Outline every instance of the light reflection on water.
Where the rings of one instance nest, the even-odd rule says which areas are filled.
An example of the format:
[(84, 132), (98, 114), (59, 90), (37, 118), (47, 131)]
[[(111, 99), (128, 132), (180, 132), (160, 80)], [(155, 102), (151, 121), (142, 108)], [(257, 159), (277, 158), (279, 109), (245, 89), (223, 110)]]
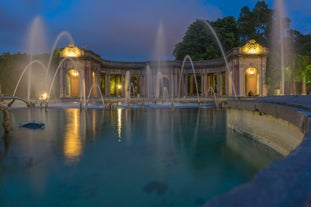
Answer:
[(122, 110), (123, 109), (119, 108), (117, 110), (117, 118), (118, 116), (117, 121), (117, 126), (118, 140), (120, 143), (121, 139), (122, 123)]
[(73, 162), (78, 161), (81, 154), (82, 148), (82, 144), (80, 130), (81, 126), (80, 125), (80, 115), (78, 110), (74, 109), (69, 109), (65, 111), (68, 120), (65, 126), (64, 145), (64, 154), (66, 157), (68, 162)]
[[(0, 206), (132, 206), (167, 206), (192, 207), (199, 206), (214, 196), (231, 189), (237, 185), (246, 182), (252, 178), (258, 170), (266, 166), (280, 156), (267, 148), (253, 142), (226, 128), (226, 114), (220, 111), (208, 109), (177, 109), (173, 112), (164, 109), (136, 110), (89, 110), (81, 112), (77, 109), (51, 110), (47, 113), (41, 110), (12, 110), (12, 133), (0, 140)], [(42, 130), (29, 130), (17, 127), (19, 121), (36, 120), (46, 123), (46, 128)]]

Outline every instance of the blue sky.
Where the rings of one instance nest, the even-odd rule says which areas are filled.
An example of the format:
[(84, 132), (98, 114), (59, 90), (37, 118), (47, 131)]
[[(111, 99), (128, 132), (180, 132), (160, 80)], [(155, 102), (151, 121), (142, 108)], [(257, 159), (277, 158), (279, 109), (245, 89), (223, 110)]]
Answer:
[[(63, 31), (70, 33), (76, 45), (89, 49), (98, 54), (104, 59), (128, 61), (143, 61), (152, 59), (156, 42), (159, 25), (163, 24), (166, 50), (166, 56), (170, 59), (174, 58), (172, 54), (175, 44), (181, 41), (189, 25), (198, 18), (212, 20), (226, 16), (238, 17), (243, 6), (247, 6), (252, 9), (258, 0), (138, 0), (16, 0), (0, 0), (0, 55), (4, 52), (49, 52), (58, 35)], [(284, 0), (288, 18), (292, 20), (291, 27), (305, 34), (311, 32), (311, 0)], [(56, 47), (65, 47), (70, 41), (66, 36), (62, 36)], [(274, 0), (266, 0), (269, 7), (274, 9)]]

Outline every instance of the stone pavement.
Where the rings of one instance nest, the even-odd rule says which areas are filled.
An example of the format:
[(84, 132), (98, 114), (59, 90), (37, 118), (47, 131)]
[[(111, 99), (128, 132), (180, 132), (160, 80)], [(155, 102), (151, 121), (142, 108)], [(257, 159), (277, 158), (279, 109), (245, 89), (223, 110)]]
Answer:
[[(257, 109), (255, 105), (260, 105), (262, 110), (273, 115), (279, 115), (283, 118), (291, 121), (296, 120), (292, 118), (293, 114), (287, 112), (295, 110), (299, 117), (303, 117), (303, 123), (296, 123), (296, 126), (302, 130), (305, 136), (301, 144), (286, 157), (274, 162), (268, 167), (262, 170), (256, 175), (254, 179), (247, 183), (239, 186), (231, 191), (217, 197), (208, 202), (204, 207), (279, 207), (311, 207), (311, 96), (283, 96), (261, 97), (256, 98), (235, 100), (229, 107), (243, 105), (243, 102), (253, 103), (253, 109)], [(273, 110), (278, 111), (273, 113)]]

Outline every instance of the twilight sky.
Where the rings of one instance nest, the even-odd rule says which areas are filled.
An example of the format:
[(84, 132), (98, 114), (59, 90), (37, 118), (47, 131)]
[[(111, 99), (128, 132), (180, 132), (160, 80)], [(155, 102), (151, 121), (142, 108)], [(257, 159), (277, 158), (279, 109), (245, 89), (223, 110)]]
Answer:
[[(189, 25), (198, 18), (203, 19), (214, 20), (227, 16), (233, 16), (237, 19), (243, 6), (247, 6), (252, 10), (258, 0), (138, 0), (24, 0), (0, 0), (0, 54), (7, 52), (13, 53), (18, 52), (50, 52), (56, 39), (61, 32), (66, 31), (71, 34), (74, 42), (78, 47), (87, 48), (100, 55), (103, 59), (127, 61), (144, 61), (153, 59), (158, 31), (161, 23), (166, 46), (166, 56), (170, 59), (174, 59), (172, 54), (175, 44), (181, 41)], [(284, 0), (287, 16), (292, 20), (291, 27), (305, 34), (311, 33), (311, 0)], [(65, 47), (70, 41), (67, 35), (62, 35), (56, 47)], [(274, 0), (266, 0), (269, 7), (274, 9)]]

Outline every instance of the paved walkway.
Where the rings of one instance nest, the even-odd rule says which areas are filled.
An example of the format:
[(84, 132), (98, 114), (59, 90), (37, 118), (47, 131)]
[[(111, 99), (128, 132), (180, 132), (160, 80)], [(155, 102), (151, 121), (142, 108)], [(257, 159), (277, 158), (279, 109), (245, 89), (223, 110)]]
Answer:
[(306, 128), (305, 137), (302, 143), (285, 158), (274, 162), (266, 169), (260, 171), (252, 181), (243, 185), (239, 186), (231, 191), (213, 199), (204, 206), (209, 207), (213, 206), (220, 207), (285, 207), (311, 207), (311, 96), (307, 95), (308, 96), (287, 96), (259, 97), (251, 101), (276, 105), (286, 106), (297, 109), (298, 113), (303, 113), (308, 126)]

